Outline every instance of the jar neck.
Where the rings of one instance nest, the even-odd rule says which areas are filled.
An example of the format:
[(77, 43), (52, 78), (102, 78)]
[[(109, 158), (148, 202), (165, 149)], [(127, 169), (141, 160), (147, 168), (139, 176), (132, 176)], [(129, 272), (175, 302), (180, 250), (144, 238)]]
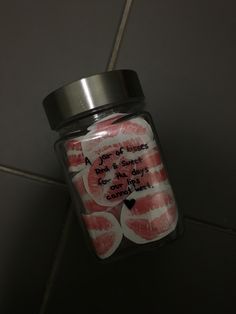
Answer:
[(105, 117), (115, 113), (125, 113), (129, 114), (135, 113), (138, 111), (142, 110), (144, 106), (144, 102), (130, 102), (132, 103), (127, 103), (114, 106), (106, 107), (99, 109), (101, 110), (96, 110), (96, 112), (90, 112), (89, 111), (87, 115), (79, 115), (59, 129), (59, 132), (60, 136), (65, 136), (71, 134), (75, 132), (87, 132), (87, 128), (99, 120), (105, 118)]

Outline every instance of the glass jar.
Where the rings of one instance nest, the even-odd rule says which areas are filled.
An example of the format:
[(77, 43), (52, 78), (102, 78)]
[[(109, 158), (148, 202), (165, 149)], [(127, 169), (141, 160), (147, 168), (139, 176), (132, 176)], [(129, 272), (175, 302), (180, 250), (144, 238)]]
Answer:
[(59, 131), (60, 139), (55, 143), (55, 148), (65, 172), (66, 177), (75, 205), (78, 217), (84, 231), (87, 242), (91, 250), (98, 259), (110, 259), (128, 254), (140, 250), (161, 246), (166, 242), (175, 239), (182, 231), (182, 220), (178, 211), (173, 191), (171, 187), (156, 131), (150, 114), (142, 110), (144, 103), (144, 95), (136, 72), (129, 70), (117, 70), (94, 75), (77, 81), (58, 89), (45, 98), (44, 105), (52, 129)]

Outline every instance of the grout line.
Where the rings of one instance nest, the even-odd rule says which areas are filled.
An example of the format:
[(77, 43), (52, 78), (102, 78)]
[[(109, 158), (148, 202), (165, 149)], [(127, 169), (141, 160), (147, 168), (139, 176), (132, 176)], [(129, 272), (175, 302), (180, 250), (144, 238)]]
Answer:
[(199, 225), (207, 226), (209, 228), (214, 229), (220, 232), (223, 232), (229, 234), (236, 235), (236, 229), (232, 228), (230, 228), (224, 227), (218, 224), (209, 222), (199, 219), (186, 215), (184, 215), (184, 219), (188, 221), (192, 222)]
[(115, 40), (110, 58), (108, 62), (107, 69), (107, 71), (110, 71), (114, 69), (116, 64), (119, 51), (121, 43), (123, 37), (127, 22), (129, 14), (131, 10), (132, 0), (126, 0), (125, 6), (122, 14), (121, 21), (120, 21), (118, 30), (116, 35)]
[[(121, 43), (124, 33), (133, 0), (126, 0), (125, 5), (117, 33), (115, 37), (115, 41), (113, 46), (111, 55), (109, 59), (107, 67), (107, 71), (109, 71), (115, 68), (115, 66), (117, 59)], [(65, 183), (52, 179), (36, 174), (31, 173), (26, 171), (17, 169), (10, 167), (2, 165), (0, 165), (0, 172), (3, 172), (22, 177), (36, 181), (51, 184), (58, 185), (64, 187), (65, 187)]]
[(0, 172), (3, 172), (18, 176), (26, 178), (32, 180), (36, 181), (53, 185), (56, 185), (61, 187), (66, 188), (66, 186), (63, 182), (52, 179), (36, 174), (13, 168), (2, 165), (0, 165)]
[(67, 214), (65, 218), (65, 224), (63, 225), (61, 235), (58, 241), (58, 245), (54, 256), (51, 269), (46, 285), (43, 295), (42, 302), (40, 309), (39, 314), (43, 314), (46, 312), (46, 308), (50, 297), (54, 282), (55, 282), (56, 275), (59, 268), (61, 259), (63, 255), (66, 244), (67, 237), (69, 230), (70, 225), (73, 214), (73, 210), (71, 206), (70, 206), (68, 210)]

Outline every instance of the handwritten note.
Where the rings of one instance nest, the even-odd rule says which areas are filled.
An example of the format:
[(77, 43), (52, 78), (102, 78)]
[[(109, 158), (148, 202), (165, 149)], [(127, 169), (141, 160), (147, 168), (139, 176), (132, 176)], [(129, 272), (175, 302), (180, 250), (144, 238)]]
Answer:
[[(107, 152), (99, 156), (99, 161), (98, 165), (94, 170), (94, 174), (98, 177), (97, 184), (104, 187), (109, 184), (109, 192), (106, 196), (107, 200), (115, 199), (116, 198), (131, 194), (134, 190), (137, 191), (142, 191), (154, 187), (146, 180), (140, 180), (145, 177), (145, 175), (149, 173), (149, 169), (146, 163), (142, 166), (143, 162), (143, 157), (137, 156), (137, 152), (144, 150), (148, 150), (149, 148), (148, 144), (141, 144), (141, 145), (121, 147), (118, 149), (111, 152)], [(85, 162), (88, 166), (93, 164), (88, 157), (85, 157)], [(123, 155), (127, 156), (127, 152), (135, 157), (128, 159), (126, 158), (122, 158)], [(111, 173), (112, 178), (106, 178), (106, 174)], [(116, 163), (117, 158), (120, 162)], [(142, 181), (145, 181), (145, 184), (142, 184)]]

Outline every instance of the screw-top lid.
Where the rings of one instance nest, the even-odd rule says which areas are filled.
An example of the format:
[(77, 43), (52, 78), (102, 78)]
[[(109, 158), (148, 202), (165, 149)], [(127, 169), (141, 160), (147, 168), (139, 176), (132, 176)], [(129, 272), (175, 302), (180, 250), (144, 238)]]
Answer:
[(50, 124), (52, 129), (58, 129), (63, 125), (73, 119), (78, 115), (90, 110), (93, 110), (99, 107), (107, 105), (118, 105), (127, 102), (131, 102), (140, 101), (144, 99), (143, 91), (136, 72), (132, 70), (115, 70), (98, 74), (85, 78), (79, 80), (64, 86), (51, 93), (44, 99), (43, 104)]

